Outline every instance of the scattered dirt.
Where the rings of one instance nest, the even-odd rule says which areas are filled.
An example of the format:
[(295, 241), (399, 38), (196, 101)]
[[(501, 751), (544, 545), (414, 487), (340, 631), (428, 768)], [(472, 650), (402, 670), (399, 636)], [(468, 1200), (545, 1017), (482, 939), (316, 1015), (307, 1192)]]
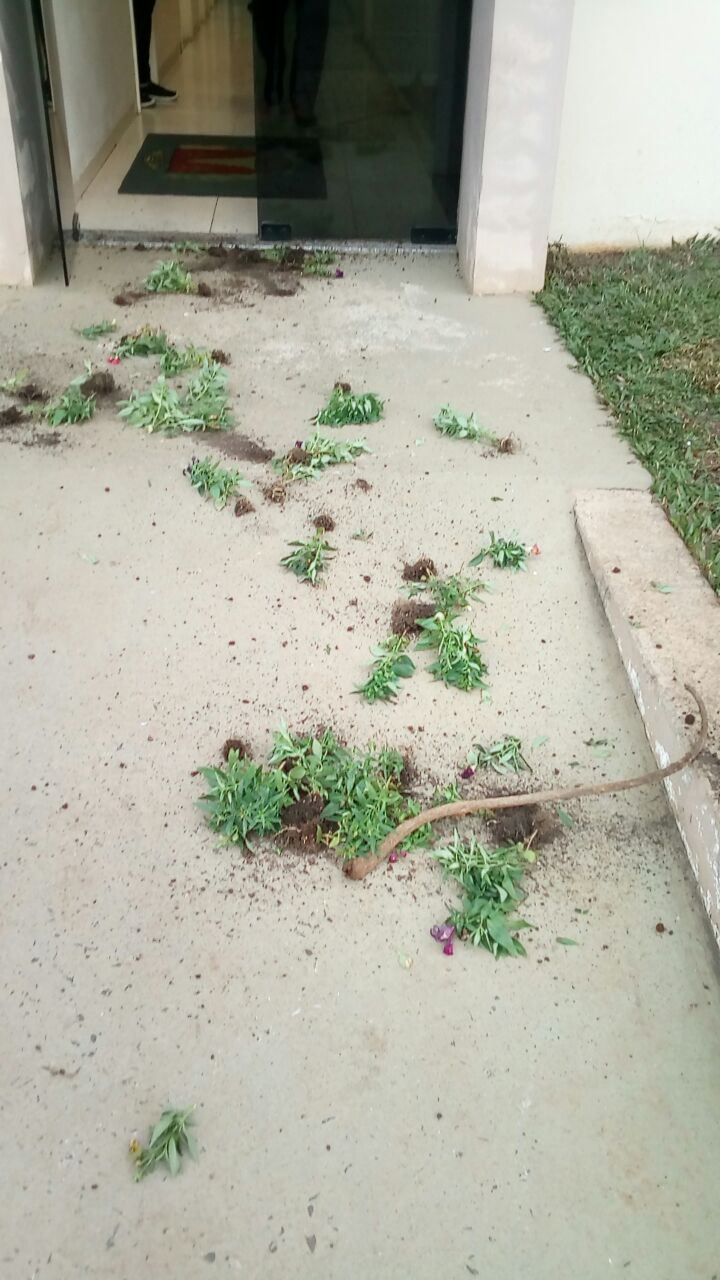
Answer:
[(351, 384), (347, 382), (340, 381), (336, 381), (334, 388), (339, 390), (346, 394), (350, 394), (351, 390)]
[(266, 501), (279, 506), (284, 507), (287, 496), (287, 487), (281, 482), (277, 481), (262, 487), (261, 491)]
[(56, 432), (40, 432), (22, 441), (23, 447), (30, 448), (34, 447), (45, 448), (43, 447), (51, 448), (61, 445), (64, 441), (60, 433)]
[(203, 297), (209, 297), (213, 296), (213, 291), (209, 285), (205, 281), (200, 281), (197, 286), (197, 295)]
[(236, 738), (228, 738), (225, 743), (222, 749), (222, 754), (225, 761), (228, 760), (230, 751), (234, 750), (238, 752), (241, 758), (252, 759), (252, 751), (242, 739)]
[(422, 632), (419, 624), (420, 620), (432, 618), (437, 611), (436, 607), (433, 603), (412, 600), (398, 599), (393, 607), (391, 618), (391, 630), (393, 634), (398, 636), (416, 634)]
[(232, 362), (230, 355), (222, 349), (217, 348), (210, 351), (211, 359), (222, 365), (230, 365)]
[(245, 497), (241, 497), (235, 502), (234, 513), (237, 518), (254, 512), (255, 508), (251, 501)]
[(422, 557), (413, 563), (405, 563), (402, 576), (404, 581), (418, 583), (425, 582), (430, 578), (436, 576), (437, 571), (433, 561), (428, 557)]
[(521, 805), (516, 808), (495, 810), (488, 819), (488, 825), (494, 836), (500, 844), (526, 843), (532, 838), (533, 847), (537, 848), (553, 842), (562, 833), (562, 827), (558, 819), (549, 811), (538, 805)]
[(313, 525), (318, 531), (332, 532), (335, 528), (335, 521), (333, 517), (326, 513), (322, 513), (313, 518)]
[(21, 424), (27, 421), (26, 415), (15, 404), (0, 411), (0, 428), (5, 428)]
[(98, 371), (89, 376), (81, 385), (81, 391), (85, 396), (94, 395), (99, 398), (105, 397), (114, 393), (116, 389), (116, 383), (112, 374), (108, 371)]
[(208, 439), (208, 443), (228, 457), (241, 461), (257, 463), (265, 463), (271, 460), (274, 455), (272, 450), (247, 436), (240, 434), (219, 432)]
[(146, 296), (142, 291), (132, 290), (127, 290), (114, 295), (113, 302), (116, 306), (123, 307), (130, 307), (137, 301)]
[(285, 845), (316, 849), (321, 847), (317, 839), (319, 820), (326, 803), (322, 796), (310, 795), (301, 799), (284, 810), (283, 815), (284, 828), (280, 836)]
[(363, 478), (358, 478), (360, 479), (355, 480), (353, 486), (363, 492), (367, 493), (372, 490), (372, 485), (368, 481)]
[(208, 249), (207, 256), (196, 265), (196, 270), (203, 272), (222, 272), (227, 277), (230, 294), (237, 294), (243, 287), (254, 288), (267, 296), (282, 297), (294, 296), (301, 286), (301, 277), (307, 253), (304, 249), (287, 248), (281, 261), (265, 257), (267, 250), (229, 249), (222, 246), (213, 246)]

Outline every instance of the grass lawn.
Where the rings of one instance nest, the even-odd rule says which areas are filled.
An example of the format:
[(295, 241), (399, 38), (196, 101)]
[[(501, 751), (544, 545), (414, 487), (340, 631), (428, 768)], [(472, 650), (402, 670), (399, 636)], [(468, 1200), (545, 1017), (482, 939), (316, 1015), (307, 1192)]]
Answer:
[(659, 251), (644, 250), (600, 255), (572, 255), (562, 249), (551, 250), (545, 286), (537, 298), (582, 368), (592, 378), (601, 399), (614, 413), (620, 431), (653, 476), (653, 491), (718, 593), (720, 589), (720, 241), (703, 239)]

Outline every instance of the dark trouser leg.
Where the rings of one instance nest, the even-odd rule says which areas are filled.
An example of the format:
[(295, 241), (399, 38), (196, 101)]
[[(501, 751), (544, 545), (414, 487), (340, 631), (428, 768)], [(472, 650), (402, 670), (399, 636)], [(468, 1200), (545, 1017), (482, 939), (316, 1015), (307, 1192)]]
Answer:
[(146, 85), (151, 81), (150, 63), (150, 47), (152, 31), (152, 18), (156, 0), (133, 0), (135, 31), (139, 80), (141, 85)]
[(314, 109), (322, 74), (329, 23), (329, 0), (296, 0), (297, 22), (290, 88), (292, 104), (301, 110), (310, 111)]

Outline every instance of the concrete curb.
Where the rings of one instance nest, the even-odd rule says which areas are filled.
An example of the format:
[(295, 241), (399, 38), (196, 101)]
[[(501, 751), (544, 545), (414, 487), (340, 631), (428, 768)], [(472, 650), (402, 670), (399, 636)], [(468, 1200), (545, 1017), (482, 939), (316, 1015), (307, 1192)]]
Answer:
[[(696, 709), (684, 686), (687, 682), (697, 687), (707, 705), (710, 728), (708, 748), (694, 764), (664, 783), (716, 940), (720, 947), (720, 603), (663, 512), (648, 493), (630, 490), (579, 491), (575, 499), (575, 521), (608, 619), (620, 651), (657, 763), (663, 766), (686, 750), (688, 738), (685, 717)], [(655, 583), (671, 589), (663, 592)]]

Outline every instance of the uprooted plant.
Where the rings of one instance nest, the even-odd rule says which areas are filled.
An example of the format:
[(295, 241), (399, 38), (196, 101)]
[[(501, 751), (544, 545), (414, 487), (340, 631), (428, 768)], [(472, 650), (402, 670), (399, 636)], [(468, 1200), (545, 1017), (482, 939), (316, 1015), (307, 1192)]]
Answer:
[(139, 1181), (161, 1162), (166, 1163), (172, 1176), (178, 1175), (181, 1167), (181, 1159), (186, 1152), (195, 1160), (198, 1156), (197, 1140), (188, 1127), (193, 1123), (192, 1114), (194, 1106), (183, 1110), (166, 1109), (162, 1114), (157, 1124), (150, 1130), (148, 1143), (145, 1148), (136, 1138), (130, 1142), (130, 1151), (135, 1161), (135, 1180)]
[(183, 472), (201, 497), (212, 499), (217, 510), (224, 508), (232, 497), (236, 496), (240, 487), (248, 485), (248, 481), (243, 478), (238, 471), (226, 469), (209, 457), (201, 458), (193, 457)]
[(192, 293), (196, 291), (196, 285), (190, 272), (176, 259), (158, 262), (145, 279), (143, 283), (146, 290), (152, 292)]
[(396, 698), (400, 687), (400, 680), (410, 678), (415, 672), (415, 664), (406, 651), (409, 643), (409, 635), (392, 635), (383, 643), (372, 650), (374, 660), (368, 680), (355, 691), (370, 702), (379, 701), (389, 701)]
[(315, 431), (307, 440), (298, 442), (285, 456), (273, 459), (272, 468), (288, 480), (313, 478), (329, 466), (353, 462), (363, 453), (370, 453), (369, 448), (364, 440), (346, 441), (334, 441)]
[(488, 671), (481, 654), (481, 642), (468, 625), (455, 617), (439, 612), (431, 619), (419, 619), (418, 624), (423, 633), (417, 645), (418, 650), (437, 650), (437, 658), (428, 669), (436, 678), (441, 680), (447, 685), (466, 691), (477, 689), (485, 690), (488, 686), (485, 677)]
[(448, 405), (444, 405), (433, 420), (436, 428), (440, 433), (453, 438), (485, 442), (497, 446), (500, 442), (499, 438), (494, 432), (478, 423), (474, 413), (466, 415), (457, 412)]
[(162, 374), (148, 391), (140, 392), (135, 390), (128, 401), (122, 402), (119, 416), (151, 433), (156, 432), (176, 433), (226, 429), (233, 424), (228, 410), (227, 375), (219, 363), (211, 359), (205, 359), (199, 372), (189, 383), (183, 395), (170, 386)]
[(525, 568), (527, 560), (527, 547), (515, 540), (498, 537), (491, 531), (489, 545), (472, 558), (469, 563), (471, 567), (478, 566), (489, 558), (497, 568), (509, 568), (515, 570), (521, 570)]
[(353, 393), (349, 384), (337, 382), (326, 405), (316, 414), (314, 421), (316, 425), (337, 427), (348, 425), (359, 425), (376, 423), (383, 417), (384, 403), (376, 394), (369, 392), (358, 394)]
[(412, 583), (408, 588), (408, 595), (412, 597), (421, 594), (429, 595), (440, 612), (450, 614), (469, 608), (470, 603), (480, 598), (480, 592), (487, 589), (485, 583), (480, 579), (465, 577), (459, 574), (446, 577), (432, 575), (423, 581)]
[(332, 251), (324, 250), (315, 250), (306, 255), (302, 265), (302, 275), (309, 276), (326, 277), (332, 274), (331, 267), (336, 263), (336, 256)]
[(91, 340), (107, 336), (115, 331), (116, 327), (116, 320), (101, 321), (79, 328), (76, 332), (84, 338)]
[[(419, 804), (402, 793), (402, 782), (405, 763), (401, 754), (389, 748), (356, 750), (345, 747), (329, 729), (318, 736), (293, 736), (283, 723), (276, 735), (267, 768), (255, 763), (230, 750), (226, 769), (208, 768), (201, 770), (209, 789), (199, 803), (211, 828), (226, 842), (249, 847), (249, 837), (275, 835), (282, 830), (284, 812), (298, 802), (310, 798), (325, 802), (317, 818), (317, 839), (345, 859), (370, 856), (398, 822), (419, 812)], [(428, 831), (421, 827), (403, 849), (427, 843)]]
[(466, 757), (467, 765), (474, 769), (478, 768), (489, 767), (498, 774), (503, 775), (525, 771), (532, 771), (531, 767), (522, 754), (522, 741), (515, 736), (507, 735), (491, 746), (485, 747), (480, 744), (474, 744)]
[(313, 585), (317, 584), (318, 577), (324, 572), (327, 562), (331, 558), (335, 550), (327, 541), (322, 529), (318, 529), (314, 536), (308, 542), (292, 541), (289, 545), (293, 550), (287, 555), (281, 559), (280, 564), (290, 570), (302, 581), (308, 581)]
[(461, 907), (451, 909), (446, 923), (431, 929), (432, 936), (444, 944), (447, 955), (452, 953), (453, 934), (475, 946), (485, 947), (496, 957), (503, 955), (524, 956), (527, 952), (517, 936), (518, 932), (533, 926), (516, 914), (525, 896), (521, 884), (525, 869), (536, 860), (532, 849), (521, 843), (489, 850), (472, 835), (468, 841), (463, 841), (456, 830), (450, 843), (431, 852), (430, 857), (439, 864), (446, 875), (457, 881), (463, 894)]
[(166, 376), (175, 376), (200, 365), (210, 358), (210, 353), (191, 344), (184, 348), (171, 343), (163, 329), (144, 326), (133, 333), (123, 336), (113, 349), (115, 358), (160, 356), (160, 372)]
[(82, 389), (83, 384), (88, 380), (89, 369), (71, 381), (65, 392), (50, 404), (45, 411), (46, 420), (52, 426), (68, 425), (86, 421), (93, 417), (96, 409), (96, 398), (94, 394), (85, 394)]

